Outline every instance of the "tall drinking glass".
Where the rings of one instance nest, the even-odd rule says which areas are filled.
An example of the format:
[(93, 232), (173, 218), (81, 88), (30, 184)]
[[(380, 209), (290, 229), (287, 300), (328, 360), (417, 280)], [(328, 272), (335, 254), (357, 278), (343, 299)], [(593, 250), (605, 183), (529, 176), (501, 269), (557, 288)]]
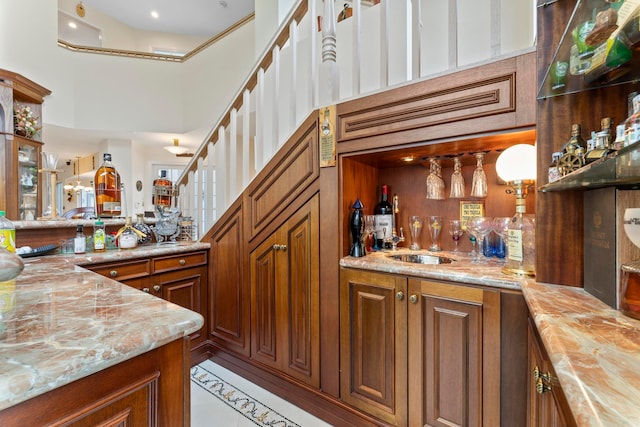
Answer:
[(409, 249), (414, 250), (420, 250), (421, 248), (419, 242), (419, 238), (423, 226), (423, 222), (420, 216), (409, 216), (409, 226), (411, 237), (411, 241)]
[(504, 243), (505, 253), (504, 259), (507, 260), (508, 258), (508, 228), (511, 221), (513, 217), (495, 217), (493, 223), (493, 231), (502, 239)]
[(440, 236), (442, 229), (442, 223), (443, 221), (441, 216), (428, 216), (428, 226), (431, 242), (431, 246), (427, 249), (430, 251), (441, 251), (440, 240)]
[(375, 215), (365, 215), (365, 230), (364, 228), (365, 236), (365, 248), (366, 252), (371, 252), (375, 250), (374, 247), (376, 244), (376, 240), (374, 236), (375, 228)]

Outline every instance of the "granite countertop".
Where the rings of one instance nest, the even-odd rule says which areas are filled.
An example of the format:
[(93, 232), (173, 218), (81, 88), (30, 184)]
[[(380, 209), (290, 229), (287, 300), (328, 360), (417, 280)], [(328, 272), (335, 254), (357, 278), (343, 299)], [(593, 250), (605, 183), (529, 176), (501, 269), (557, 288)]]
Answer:
[[(577, 424), (585, 427), (640, 426), (640, 321), (628, 317), (597, 299), (582, 288), (546, 284), (504, 275), (501, 271), (500, 264), (494, 260), (484, 264), (472, 264), (467, 253), (439, 252), (435, 254), (458, 259), (456, 264), (424, 265), (395, 261), (387, 257), (391, 252), (383, 250), (360, 258), (346, 257), (340, 260), (340, 266), (370, 270), (510, 289), (521, 289), (526, 302)], [(401, 249), (392, 254), (404, 254), (417, 252)], [(426, 250), (418, 253), (430, 254)]]
[(640, 321), (628, 317), (600, 301), (581, 288), (544, 284), (526, 280), (522, 289), (531, 314), (578, 426), (640, 426)]
[(201, 315), (164, 300), (89, 271), (74, 264), (81, 264), (183, 252), (209, 248), (208, 244), (190, 242), (173, 245), (152, 245), (129, 251), (116, 250), (82, 256), (64, 255), (25, 259), (25, 269), (14, 282), (0, 282), (0, 410), (16, 404), (139, 355), (190, 334), (201, 328), (204, 321)]
[[(466, 284), (473, 284), (500, 288), (520, 290), (522, 279), (514, 276), (509, 276), (501, 272), (503, 262), (495, 258), (485, 259), (480, 263), (472, 263), (469, 252), (430, 252), (425, 250), (415, 251), (404, 248), (394, 251), (381, 251), (371, 253), (364, 257), (345, 257), (340, 260), (340, 266), (390, 273), (401, 274), (419, 277), (450, 281)], [(431, 255), (451, 258), (457, 261), (448, 264), (418, 264), (393, 260), (388, 255), (402, 255), (404, 254), (416, 254)]]

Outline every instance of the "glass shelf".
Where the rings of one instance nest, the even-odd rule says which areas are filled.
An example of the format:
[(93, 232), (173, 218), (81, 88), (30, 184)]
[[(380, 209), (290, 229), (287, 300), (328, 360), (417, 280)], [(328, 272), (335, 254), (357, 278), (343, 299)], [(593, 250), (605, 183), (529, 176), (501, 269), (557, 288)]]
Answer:
[[(542, 99), (620, 84), (640, 82), (640, 54), (637, 50), (640, 46), (640, 0), (622, 0), (610, 2), (603, 0), (579, 0), (576, 5), (549, 67), (546, 72), (538, 93), (538, 99)], [(593, 46), (588, 45), (579, 35), (581, 29)], [(616, 21), (605, 21), (605, 16), (614, 19), (617, 15)], [(548, 2), (542, 4), (538, 7), (546, 7)]]
[(600, 159), (564, 176), (560, 180), (541, 186), (538, 191), (545, 192), (575, 190), (585, 190), (597, 188), (614, 186), (629, 189), (636, 188), (640, 188), (640, 142), (636, 142), (615, 152), (604, 158)]

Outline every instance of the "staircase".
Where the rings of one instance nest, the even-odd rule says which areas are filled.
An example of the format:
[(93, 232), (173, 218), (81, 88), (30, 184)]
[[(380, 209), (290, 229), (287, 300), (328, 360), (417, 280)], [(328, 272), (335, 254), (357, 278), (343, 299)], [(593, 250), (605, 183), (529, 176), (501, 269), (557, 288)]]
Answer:
[(532, 48), (535, 38), (535, 4), (533, 0), (451, 0), (441, 1), (427, 0), (401, 1), (395, 0), (338, 2), (351, 5), (353, 15), (339, 22), (333, 1), (298, 0), (230, 104), (201, 145), (177, 182), (179, 193), (178, 206), (184, 216), (191, 216), (201, 236), (213, 225), (306, 118), (321, 107), (456, 71), (506, 57)]

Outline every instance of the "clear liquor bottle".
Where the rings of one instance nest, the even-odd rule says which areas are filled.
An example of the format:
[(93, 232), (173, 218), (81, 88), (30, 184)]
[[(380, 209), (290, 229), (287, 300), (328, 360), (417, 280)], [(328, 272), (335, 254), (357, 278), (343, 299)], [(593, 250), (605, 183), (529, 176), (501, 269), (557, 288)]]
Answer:
[(121, 215), (121, 187), (120, 176), (111, 161), (111, 154), (105, 153), (103, 156), (103, 163), (96, 172), (94, 178), (96, 210), (98, 217), (115, 217)]

